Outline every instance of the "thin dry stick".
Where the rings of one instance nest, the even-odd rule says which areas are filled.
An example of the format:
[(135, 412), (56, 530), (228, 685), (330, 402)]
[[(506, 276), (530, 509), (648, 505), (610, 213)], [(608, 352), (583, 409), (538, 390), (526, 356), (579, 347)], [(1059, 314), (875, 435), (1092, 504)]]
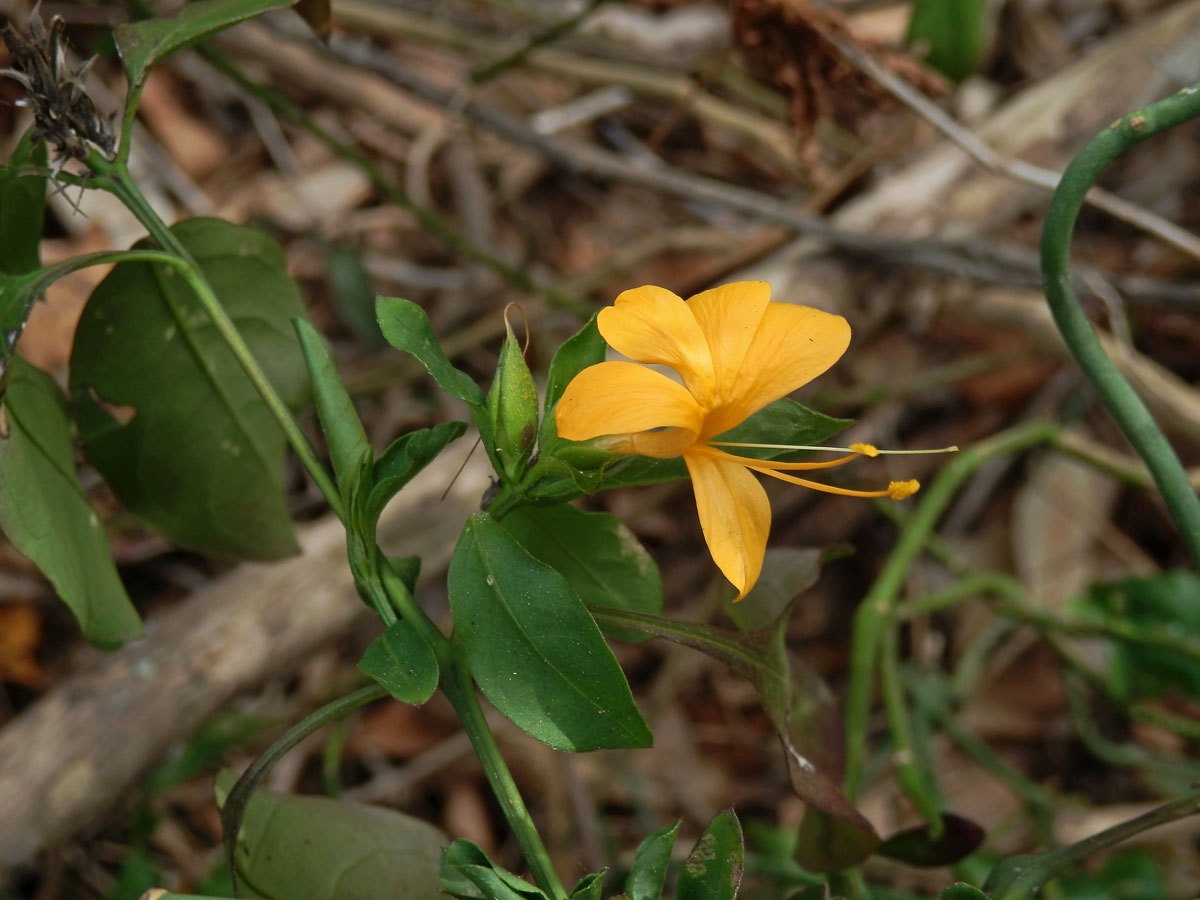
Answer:
[[(1036, 254), (1026, 248), (990, 241), (948, 241), (932, 239), (910, 239), (856, 232), (833, 226), (829, 221), (762, 192), (687, 172), (664, 163), (648, 166), (590, 144), (539, 134), (523, 121), (473, 97), (464, 101), (460, 92), (445, 89), (408, 70), (390, 55), (334, 34), (326, 51), (342, 61), (367, 68), (433, 105), (446, 109), (456, 105), (461, 114), (515, 143), (528, 146), (569, 171), (638, 184), (695, 202), (716, 204), (824, 241), (844, 252), (859, 255), (878, 263), (916, 267), (981, 282), (1032, 288), (1041, 286)], [(1160, 301), (1194, 305), (1198, 296), (1193, 285), (1174, 286), (1132, 277), (1105, 276), (1131, 301), (1152, 297)], [(1080, 278), (1089, 269), (1076, 267)]]
[[(1002, 158), (972, 132), (960, 124), (921, 92), (849, 43), (832, 34), (826, 37), (844, 57), (941, 132), (987, 170), (1051, 192), (1055, 189), (1062, 173), (1023, 161)], [(1155, 214), (1099, 188), (1091, 188), (1086, 202), (1116, 218), (1140, 229), (1196, 259), (1200, 259), (1200, 239), (1186, 230)]]

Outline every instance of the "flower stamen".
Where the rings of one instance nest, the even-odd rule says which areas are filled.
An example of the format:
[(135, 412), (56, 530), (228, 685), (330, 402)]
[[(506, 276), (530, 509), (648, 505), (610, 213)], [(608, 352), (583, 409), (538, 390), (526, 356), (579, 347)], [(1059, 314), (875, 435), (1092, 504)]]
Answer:
[(910, 455), (958, 452), (960, 447), (954, 445), (933, 449), (881, 450), (870, 444), (864, 443), (855, 443), (845, 447), (734, 442), (710, 440), (706, 442), (712, 446), (782, 450), (846, 452), (859, 454), (873, 458), (879, 455)]
[(904, 499), (916, 493), (921, 486), (916, 479), (890, 482), (887, 489), (871, 491), (849, 489), (813, 481), (786, 474), (777, 470), (756, 465), (745, 464), (752, 470), (797, 485), (822, 492), (844, 496), (862, 498), (877, 498), (888, 497), (895, 500)]

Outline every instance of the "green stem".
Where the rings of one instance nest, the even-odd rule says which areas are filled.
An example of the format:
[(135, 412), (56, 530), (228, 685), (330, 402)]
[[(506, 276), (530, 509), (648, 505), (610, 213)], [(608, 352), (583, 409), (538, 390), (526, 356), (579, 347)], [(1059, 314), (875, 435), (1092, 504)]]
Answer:
[[(466, 662), (456, 655), (453, 646), (415, 600), (376, 546), (374, 559), (384, 590), (395, 609), (421, 633), (436, 655), (442, 675), (441, 688), (455, 708), (518, 843), (538, 883), (555, 900), (566, 900), (566, 893), (483, 714)], [(288, 410), (274, 390), (190, 253), (151, 207), (130, 176), (122, 156), (113, 163), (94, 153), (88, 162), (97, 177), (93, 186), (106, 189), (121, 199), (165, 251), (137, 251), (111, 255), (127, 260), (137, 259), (169, 264), (182, 274), (284, 432), (300, 460), (336, 514), (345, 522), (345, 514), (340, 494)], [(320, 710), (288, 731), (273, 748), (287, 750), (318, 722), (387, 694), (379, 685), (372, 685)], [(78, 267), (108, 260), (103, 253), (80, 263)], [(268, 767), (277, 756), (255, 762)], [(251, 778), (249, 771), (238, 783)]]
[[(398, 614), (413, 626), (432, 649), (439, 664), (441, 689), (453, 706), (483, 767), (485, 774), (524, 856), (539, 885), (557, 900), (565, 899), (566, 893), (553, 867), (548, 854), (484, 716), (467, 664), (453, 641), (445, 637), (415, 599), (377, 546), (373, 562), (375, 572), (388, 599)], [(396, 619), (389, 609), (384, 621)]]
[(882, 642), (880, 658), (880, 679), (882, 695), (893, 744), (893, 760), (897, 781), (927, 825), (931, 838), (938, 839), (945, 828), (942, 818), (943, 805), (926, 751), (918, 744), (907, 704), (899, 660), (899, 632), (894, 615), (890, 619)]
[(1200, 794), (1194, 794), (1160, 806), (1149, 812), (1058, 850), (1033, 856), (1012, 857), (997, 866), (983, 887), (984, 892), (1000, 900), (1025, 900), (1036, 895), (1043, 884), (1067, 868), (1102, 850), (1125, 841), (1149, 829), (1200, 813)]
[(376, 570), (379, 574), (383, 589), (393, 608), (400, 616), (417, 630), (420, 635), (432, 649), (442, 672), (453, 665), (453, 648), (450, 641), (441, 631), (409, 590), (381, 550), (376, 544), (374, 548)]
[(175, 255), (177, 261), (161, 260), (174, 266), (188, 283), (223, 339), (281, 428), (300, 461), (337, 516), (344, 519), (344, 512), (340, 495), (333, 481), (288, 409), (269, 381), (212, 289), (199, 266), (185, 247), (157, 214), (134, 183), (123, 161), (110, 162), (94, 152), (87, 162), (99, 178), (98, 186), (108, 190), (120, 199), (147, 229), (152, 237), (168, 255)]
[(851, 672), (845, 708), (846, 758), (845, 794), (851, 800), (857, 794), (863, 774), (872, 692), (880, 646), (894, 615), (900, 590), (908, 570), (932, 534), (937, 522), (962, 484), (987, 461), (1055, 440), (1060, 428), (1054, 423), (1038, 421), (1017, 426), (960, 452), (945, 466), (927, 489), (880, 573), (855, 615), (851, 653)]
[(370, 684), (327, 704), (290, 728), (253, 761), (224, 798), (221, 815), (225, 848), (233, 882), (235, 897), (237, 893), (237, 873), (235, 855), (237, 838), (251, 795), (278, 760), (321, 726), (341, 718), (369, 703), (387, 696), (387, 691), (378, 684)]
[(1175, 452), (1158, 427), (1142, 400), (1107, 356), (1073, 292), (1070, 275), (1070, 246), (1076, 220), (1086, 195), (1100, 173), (1119, 156), (1137, 143), (1200, 116), (1200, 86), (1191, 86), (1173, 96), (1126, 115), (1095, 136), (1067, 167), (1047, 209), (1041, 240), (1041, 262), (1045, 294), (1056, 324), (1075, 358), (1150, 471), (1194, 561), (1200, 566), (1200, 503)]
[(483, 713), (466, 661), (457, 652), (450, 666), (443, 669), (441, 688), (453, 706), (483, 767), (486, 776), (538, 885), (555, 900), (565, 900), (567, 893), (555, 870), (544, 845)]
[(1018, 581), (1007, 574), (996, 572), (974, 572), (966, 575), (942, 589), (902, 603), (896, 607), (896, 615), (900, 620), (907, 621), (923, 617), (950, 607), (966, 599), (983, 595), (996, 595), (1011, 599), (1020, 599), (1024, 597), (1024, 590)]

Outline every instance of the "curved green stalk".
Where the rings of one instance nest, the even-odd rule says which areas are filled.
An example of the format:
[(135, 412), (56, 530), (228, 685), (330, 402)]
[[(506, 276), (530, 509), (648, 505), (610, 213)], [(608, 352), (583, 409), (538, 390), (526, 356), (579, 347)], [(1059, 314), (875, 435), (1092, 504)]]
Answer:
[(237, 872), (235, 854), (238, 834), (250, 797), (278, 760), (308, 736), (324, 725), (342, 718), (351, 712), (369, 703), (387, 696), (387, 690), (377, 684), (371, 684), (330, 702), (291, 727), (252, 762), (225, 797), (221, 814), (225, 848), (236, 897), (237, 891)]
[(459, 653), (455, 653), (451, 665), (444, 668), (440, 687), (453, 706), (483, 767), (485, 775), (538, 885), (554, 900), (566, 900), (568, 895), (555, 870), (539, 833), (527, 809), (485, 717), (466, 662)]
[(1160, 806), (1144, 814), (1117, 825), (1063, 848), (1041, 854), (1009, 857), (996, 867), (983, 886), (985, 892), (998, 900), (1025, 900), (1036, 895), (1043, 884), (1067, 868), (1102, 850), (1125, 841), (1149, 829), (1200, 813), (1200, 792), (1187, 796)]
[(1057, 326), (1075, 358), (1150, 471), (1194, 561), (1200, 566), (1200, 503), (1179, 460), (1139, 396), (1106, 355), (1072, 291), (1070, 276), (1070, 245), (1075, 223), (1084, 199), (1097, 177), (1111, 162), (1137, 143), (1200, 116), (1200, 85), (1184, 88), (1180, 93), (1122, 117), (1092, 139), (1066, 169), (1047, 209), (1041, 240), (1041, 262), (1045, 294)]
[(853, 801), (862, 781), (872, 693), (882, 642), (894, 624), (899, 593), (908, 570), (932, 535), (937, 522), (962, 484), (982, 465), (992, 459), (1053, 441), (1059, 433), (1058, 426), (1050, 422), (1036, 421), (1015, 427), (960, 452), (940, 472), (929, 487), (923, 490), (921, 501), (905, 525), (901, 535), (875, 582), (855, 614), (851, 652), (851, 671), (845, 709), (846, 768), (844, 794)]
[(96, 152), (88, 160), (88, 164), (97, 177), (95, 186), (109, 191), (119, 198), (147, 229), (152, 237), (166, 253), (160, 261), (173, 266), (183, 276), (284, 433), (300, 461), (337, 516), (344, 520), (344, 511), (340, 495), (329, 473), (321, 463), (289, 410), (272, 386), (193, 258), (149, 204), (132, 179), (123, 161), (109, 162)]
[(927, 825), (930, 837), (937, 840), (944, 831), (943, 813), (945, 804), (940, 795), (927, 750), (920, 745), (909, 711), (905, 688), (900, 668), (899, 651), (900, 636), (896, 617), (892, 616), (881, 642), (880, 665), (881, 692), (893, 743), (892, 759), (898, 783)]

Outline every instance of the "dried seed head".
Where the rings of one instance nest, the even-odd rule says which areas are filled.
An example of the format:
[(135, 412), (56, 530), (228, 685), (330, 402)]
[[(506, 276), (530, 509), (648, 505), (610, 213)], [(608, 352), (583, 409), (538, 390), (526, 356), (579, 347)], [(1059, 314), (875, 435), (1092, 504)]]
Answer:
[(29, 17), (29, 37), (24, 36), (9, 23), (0, 28), (0, 35), (9, 50), (13, 65), (0, 71), (19, 82), (28, 91), (23, 103), (34, 113), (36, 136), (52, 145), (61, 159), (85, 159), (93, 147), (111, 159), (115, 151), (116, 141), (109, 120), (100, 114), (83, 85), (92, 59), (72, 70), (67, 62), (65, 24), (59, 15), (53, 16), (46, 27), (36, 6)]

